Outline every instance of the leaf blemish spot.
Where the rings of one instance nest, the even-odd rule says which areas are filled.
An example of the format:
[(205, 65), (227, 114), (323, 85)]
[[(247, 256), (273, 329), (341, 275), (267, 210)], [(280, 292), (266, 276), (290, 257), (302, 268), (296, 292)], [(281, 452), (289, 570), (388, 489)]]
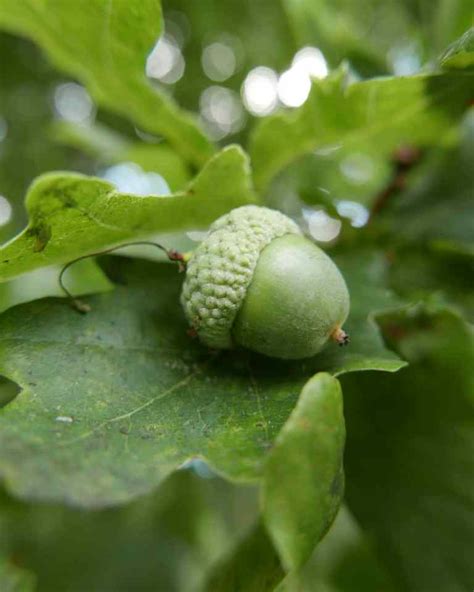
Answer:
[(48, 243), (51, 238), (52, 234), (51, 227), (46, 224), (42, 223), (30, 228), (27, 232), (28, 236), (34, 237), (36, 239), (33, 246), (33, 252), (40, 252), (44, 250)]

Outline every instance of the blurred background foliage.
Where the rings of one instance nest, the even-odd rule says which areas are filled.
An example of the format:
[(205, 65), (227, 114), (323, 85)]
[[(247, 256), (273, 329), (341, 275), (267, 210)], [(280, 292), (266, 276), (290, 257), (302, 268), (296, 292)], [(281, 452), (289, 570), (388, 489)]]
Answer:
[[(281, 592), (463, 592), (473, 572), (466, 568), (472, 505), (472, 438), (467, 438), (472, 402), (472, 352), (463, 318), (474, 319), (472, 243), (473, 156), (474, 120), (470, 113), (435, 146), (425, 146), (403, 173), (403, 183), (395, 184), (399, 163), (382, 158), (372, 142), (307, 154), (283, 170), (273, 182), (266, 199), (301, 220), (315, 239), (338, 251), (369, 242), (385, 252), (390, 286), (406, 300), (426, 303), (399, 316), (396, 325), (389, 316), (383, 322), (385, 339), (412, 364), (395, 376), (372, 373), (343, 378), (348, 426), (348, 504), (302, 573), (289, 575), (277, 590)], [(218, 0), (163, 0), (165, 31), (150, 57), (146, 71), (158, 87), (196, 115), (213, 140), (221, 146), (237, 141), (246, 147), (250, 132), (263, 116), (302, 105), (310, 89), (291, 78), (292, 66), (305, 63), (319, 79), (345, 61), (352, 80), (388, 75), (404, 76), (433, 68), (439, 54), (472, 24), (472, 3), (468, 0)], [(0, 580), (13, 592), (33, 590), (36, 572), (39, 591), (159, 590), (163, 592), (205, 590), (265, 590), (258, 570), (282, 574), (258, 526), (256, 492), (225, 483), (199, 462), (176, 474), (155, 494), (123, 508), (90, 513), (15, 501), (4, 491), (0, 496)], [(103, 176), (124, 191), (163, 194), (184, 187), (194, 170), (162, 140), (97, 107), (84, 87), (53, 68), (33, 42), (0, 32), (0, 243), (8, 240), (25, 226), (24, 194), (37, 175), (50, 170), (68, 170)], [(21, 301), (57, 292), (57, 268), (34, 273), (0, 286), (0, 310)], [(85, 263), (69, 278), (77, 292), (110, 288), (93, 263)], [(250, 580), (238, 589), (236, 580), (219, 581), (219, 565), (254, 561), (257, 548), (259, 561)], [(17, 394), (16, 384), (0, 380), (0, 408)], [(382, 433), (385, 445), (367, 466), (363, 461), (380, 446)], [(433, 541), (447, 541), (441, 552)]]
[[(222, 145), (237, 141), (243, 144), (257, 117), (269, 114), (279, 108), (300, 105), (309, 90), (300, 85), (299, 91), (291, 93), (292, 78), (280, 78), (290, 68), (299, 49), (306, 47), (317, 48), (321, 53), (306, 54), (307, 63), (317, 77), (322, 77), (345, 60), (349, 62), (353, 76), (365, 78), (386, 74), (405, 75), (415, 73), (425, 64), (435, 59), (446, 46), (469, 27), (472, 9), (470, 2), (463, 0), (372, 0), (363, 3), (352, 0), (297, 0), (250, 0), (221, 3), (214, 0), (164, 0), (165, 33), (155, 50), (160, 59), (149, 63), (148, 72), (163, 91), (175, 97), (179, 104), (197, 113), (207, 131)], [(182, 186), (189, 177), (186, 167), (168, 151), (162, 139), (145, 134), (125, 120), (98, 109), (83, 88), (52, 68), (40, 50), (29, 41), (2, 32), (0, 38), (2, 61), (0, 100), (0, 188), (13, 210), (7, 221), (6, 206), (2, 201), (0, 241), (12, 237), (26, 222), (22, 202), (28, 184), (36, 175), (49, 170), (67, 170), (103, 174), (106, 164), (134, 162), (145, 171), (161, 171), (172, 190)], [(333, 182), (339, 194), (355, 194), (364, 204), (387, 177), (387, 163), (358, 158), (358, 153), (376, 156), (376, 147), (361, 146), (351, 161), (350, 154), (316, 155), (309, 164), (313, 175), (308, 182), (322, 191)], [(119, 169), (109, 173), (110, 178), (135, 177), (139, 185), (138, 170)], [(311, 202), (318, 198), (317, 193), (307, 197)]]

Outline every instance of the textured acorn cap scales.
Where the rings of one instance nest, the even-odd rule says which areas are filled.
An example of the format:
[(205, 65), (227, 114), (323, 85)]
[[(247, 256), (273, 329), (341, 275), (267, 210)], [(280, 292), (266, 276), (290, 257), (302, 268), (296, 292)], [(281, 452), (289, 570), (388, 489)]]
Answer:
[(233, 210), (215, 221), (211, 226), (208, 236), (197, 248), (187, 265), (186, 276), (181, 296), (181, 302), (188, 320), (202, 342), (214, 349), (228, 349), (233, 347), (232, 326), (245, 298), (262, 250), (274, 240), (287, 234), (301, 235), (299, 227), (285, 215), (277, 211), (257, 206), (244, 206)]

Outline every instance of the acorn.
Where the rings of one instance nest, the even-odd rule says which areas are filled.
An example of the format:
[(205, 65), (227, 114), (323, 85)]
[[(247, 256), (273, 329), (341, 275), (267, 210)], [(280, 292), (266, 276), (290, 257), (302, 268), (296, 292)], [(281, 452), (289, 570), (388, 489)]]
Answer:
[(197, 335), (203, 344), (213, 349), (229, 349), (241, 346), (268, 356), (285, 359), (308, 358), (318, 353), (330, 338), (342, 345), (349, 341), (342, 327), (349, 313), (349, 293), (342, 275), (330, 257), (303, 234), (295, 222), (280, 212), (272, 209), (250, 205), (234, 209), (213, 223), (206, 238), (196, 249), (188, 262), (181, 297), (181, 302), (193, 334)]

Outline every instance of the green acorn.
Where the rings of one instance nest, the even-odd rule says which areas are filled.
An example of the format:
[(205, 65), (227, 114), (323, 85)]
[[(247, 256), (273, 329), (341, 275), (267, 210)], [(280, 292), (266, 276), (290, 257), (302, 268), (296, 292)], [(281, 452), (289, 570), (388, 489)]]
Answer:
[(318, 353), (330, 337), (343, 345), (349, 340), (342, 327), (349, 313), (349, 294), (343, 278), (333, 261), (318, 247), (303, 235), (295, 222), (278, 211), (256, 206), (244, 206), (231, 211), (214, 222), (206, 238), (197, 248), (187, 265), (181, 300), (187, 318), (193, 330), (204, 344), (214, 349), (226, 349), (242, 346), (269, 356), (286, 359), (306, 358)]

